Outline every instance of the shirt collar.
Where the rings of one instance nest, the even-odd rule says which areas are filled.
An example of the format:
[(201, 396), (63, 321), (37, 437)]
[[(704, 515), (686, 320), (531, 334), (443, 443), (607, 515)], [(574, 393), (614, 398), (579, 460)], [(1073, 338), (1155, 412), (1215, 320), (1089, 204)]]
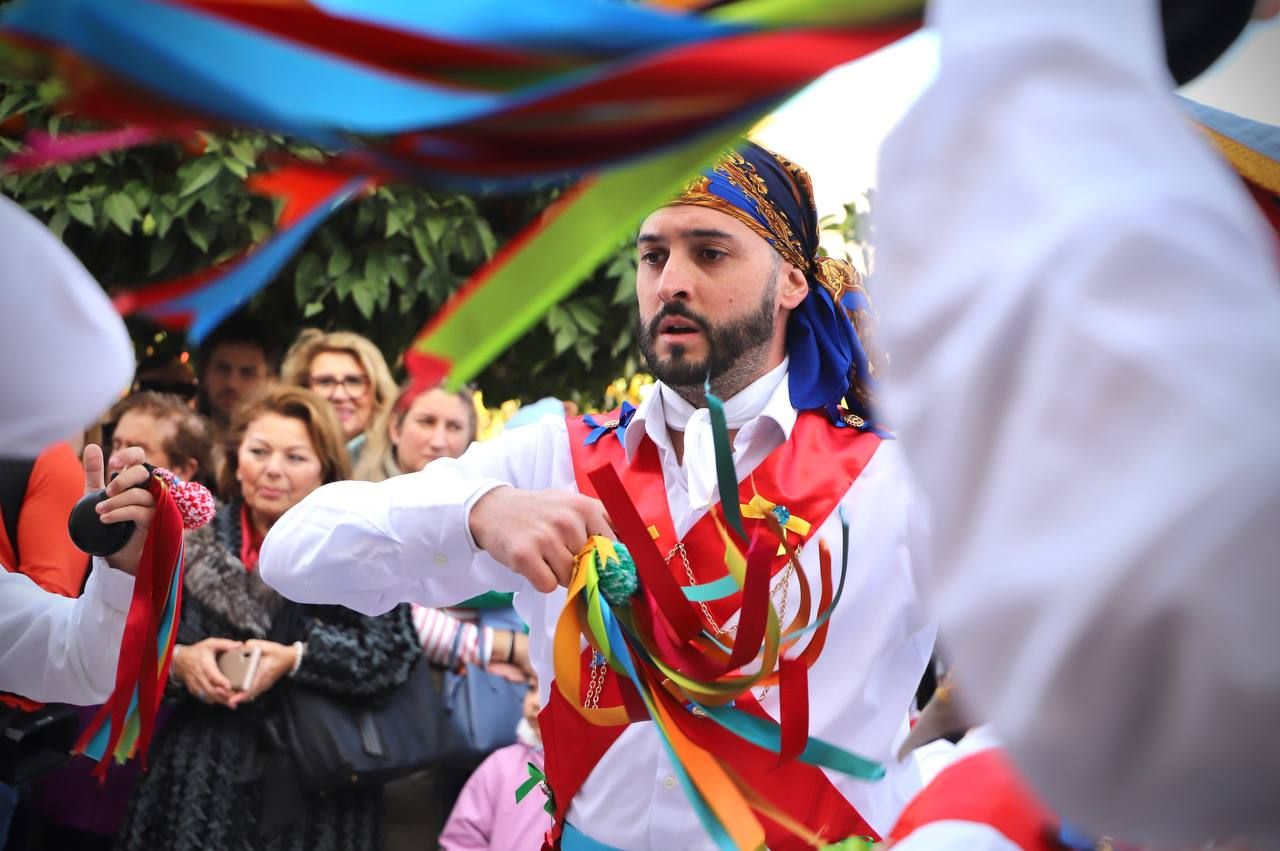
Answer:
[[(780, 429), (784, 441), (790, 437), (797, 415), (790, 402), (788, 377), (789, 359), (785, 357), (781, 363), (725, 402), (726, 417), (731, 429), (738, 429), (740, 438), (747, 440), (762, 422), (772, 422)], [(632, 461), (643, 437), (647, 435), (660, 447), (671, 448), (668, 426), (681, 430), (695, 408), (663, 383), (657, 382), (652, 393), (642, 400), (626, 430), (624, 445), (628, 463)]]

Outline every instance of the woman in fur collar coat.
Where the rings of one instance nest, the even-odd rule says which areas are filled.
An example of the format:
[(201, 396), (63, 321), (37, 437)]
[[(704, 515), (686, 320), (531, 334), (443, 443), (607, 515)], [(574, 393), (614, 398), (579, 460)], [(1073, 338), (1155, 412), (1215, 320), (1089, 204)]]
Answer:
[[(273, 849), (369, 851), (381, 847), (381, 790), (304, 795), (286, 755), (271, 741), (283, 714), (276, 685), (289, 676), (313, 688), (377, 700), (405, 681), (421, 652), (407, 607), (401, 606), (380, 617), (368, 617), (341, 607), (307, 607), (305, 618), (294, 617), (295, 609), (261, 580), (256, 570), (258, 548), (268, 529), (282, 513), (320, 484), (349, 477), (349, 464), (339, 427), (328, 404), (305, 389), (277, 387), (241, 410), (234, 422), (223, 476), (223, 492), (231, 498), (210, 526), (189, 534), (178, 645), (169, 689), (176, 702), (173, 714), (150, 751), (151, 767), (136, 787), (117, 846), (123, 849)], [(257, 668), (247, 689), (239, 690), (218, 668), (218, 655), (241, 648), (261, 651)], [(284, 637), (280, 631), (288, 612), (298, 631)]]

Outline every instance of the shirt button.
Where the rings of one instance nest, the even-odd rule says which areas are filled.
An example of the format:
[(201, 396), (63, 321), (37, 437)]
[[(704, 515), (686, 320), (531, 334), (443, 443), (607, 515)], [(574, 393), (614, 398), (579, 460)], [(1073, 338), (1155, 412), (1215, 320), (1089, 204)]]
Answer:
[(448, 564), (448, 557), (443, 553), (437, 553), (434, 557), (434, 562), (438, 565), (442, 566)]
[(667, 790), (674, 790), (677, 786), (677, 779), (672, 775), (668, 775), (662, 780), (663, 787)]

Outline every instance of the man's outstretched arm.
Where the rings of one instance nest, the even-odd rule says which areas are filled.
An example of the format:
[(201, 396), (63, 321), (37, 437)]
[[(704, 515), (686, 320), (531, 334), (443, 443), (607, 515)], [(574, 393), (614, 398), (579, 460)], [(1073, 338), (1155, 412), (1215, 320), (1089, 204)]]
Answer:
[(90, 705), (104, 701), (115, 684), (116, 662), (133, 588), (133, 577), (95, 559), (95, 566), (81, 598), (67, 598), (44, 591), (24, 575), (0, 570), (0, 645), (0, 691), (14, 692), (35, 700)]
[(447, 605), (489, 590), (513, 591), (529, 585), (544, 593), (569, 580), (575, 555), (589, 534), (609, 534), (608, 522), (597, 500), (577, 495), (563, 422), (526, 427), (489, 443), (474, 445), (461, 459), (438, 459), (422, 471), (378, 483), (342, 482), (320, 487), (276, 522), (263, 544), (260, 567), (264, 579), (284, 595), (299, 602), (338, 603), (370, 614), (384, 612), (402, 600), (436, 606)]

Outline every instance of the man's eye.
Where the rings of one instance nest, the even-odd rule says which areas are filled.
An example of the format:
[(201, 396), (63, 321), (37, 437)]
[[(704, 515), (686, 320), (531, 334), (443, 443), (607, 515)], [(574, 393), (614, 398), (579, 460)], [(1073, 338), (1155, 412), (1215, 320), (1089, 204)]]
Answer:
[(640, 262), (649, 266), (659, 265), (663, 259), (663, 255), (659, 252), (651, 251), (649, 252), (645, 252), (640, 255)]
[(699, 254), (702, 259), (710, 262), (714, 262), (724, 257), (726, 253), (718, 249), (710, 248), (700, 249)]

